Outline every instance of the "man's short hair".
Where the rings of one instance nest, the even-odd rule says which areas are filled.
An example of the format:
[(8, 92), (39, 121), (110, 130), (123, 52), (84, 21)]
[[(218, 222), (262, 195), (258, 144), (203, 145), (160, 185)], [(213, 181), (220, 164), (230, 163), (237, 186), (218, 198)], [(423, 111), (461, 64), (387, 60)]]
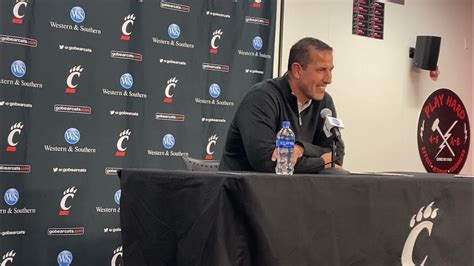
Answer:
[(309, 54), (312, 48), (321, 51), (331, 51), (334, 49), (324, 42), (315, 38), (307, 37), (300, 40), (291, 47), (290, 52), (288, 63), (288, 71), (291, 71), (292, 63), (298, 63), (304, 68), (310, 63), (310, 59)]

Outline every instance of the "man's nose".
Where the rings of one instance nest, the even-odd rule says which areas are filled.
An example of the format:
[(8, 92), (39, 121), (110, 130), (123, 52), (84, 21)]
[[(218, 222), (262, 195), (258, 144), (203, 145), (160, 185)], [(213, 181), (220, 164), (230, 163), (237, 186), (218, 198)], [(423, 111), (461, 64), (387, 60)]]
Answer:
[(327, 71), (324, 77), (323, 80), (326, 84), (331, 84), (332, 82), (332, 72), (328, 71), (328, 73)]

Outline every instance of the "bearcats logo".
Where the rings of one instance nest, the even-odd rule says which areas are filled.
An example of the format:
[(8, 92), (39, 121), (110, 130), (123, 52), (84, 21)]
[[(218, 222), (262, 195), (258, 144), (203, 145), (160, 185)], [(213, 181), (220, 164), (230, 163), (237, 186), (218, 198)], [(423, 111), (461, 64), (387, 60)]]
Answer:
[[(409, 226), (412, 228), (408, 236), (404, 245), (401, 257), (402, 266), (412, 266), (419, 265), (413, 262), (413, 253), (417, 239), (421, 232), (425, 229), (427, 230), (429, 236), (431, 236), (432, 229), (434, 224), (429, 220), (434, 220), (437, 216), (438, 209), (433, 209), (434, 202), (432, 202), (427, 206), (422, 208), (411, 218)], [(420, 265), (424, 266), (428, 258), (427, 254)]]
[(60, 216), (65, 216), (69, 215), (71, 206), (66, 206), (66, 202), (68, 198), (69, 198), (73, 199), (77, 190), (75, 187), (73, 187), (66, 189), (63, 193), (64, 196), (63, 196), (60, 202), (60, 207), (61, 209), (59, 213)]
[(116, 266), (123, 265), (122, 259), (123, 261), (123, 255), (122, 246), (119, 247), (113, 251), (113, 255), (114, 254), (111, 260), (111, 266)]
[(212, 135), (208, 140), (208, 145), (207, 143), (206, 152), (207, 154), (205, 158), (207, 160), (212, 160), (213, 158), (214, 151), (212, 149), (217, 143), (218, 138), (217, 135)]
[(16, 134), (20, 135), (24, 126), (21, 122), (20, 122), (13, 124), (10, 129), (11, 130), (8, 136), (7, 141), (8, 145), (6, 151), (9, 152), (15, 152), (16, 150), (16, 146), (18, 145), (18, 141), (15, 142), (14, 138)]
[(164, 102), (169, 103), (170, 103), (174, 100), (173, 99), (174, 94), (171, 94), (170, 91), (171, 89), (176, 87), (176, 86), (179, 81), (175, 76), (167, 81), (167, 85), (165, 89), (165, 95)]
[(74, 83), (73, 79), (76, 77), (80, 78), (79, 77), (81, 76), (81, 72), (84, 70), (80, 65), (72, 67), (69, 71), (70, 74), (69, 74), (66, 80), (66, 83), (67, 87), (65, 91), (67, 93), (72, 94), (76, 93), (76, 87), (79, 85), (75, 83)]
[(218, 53), (219, 43), (218, 45), (217, 41), (220, 40), (223, 34), (223, 31), (220, 29), (217, 30), (213, 32), (213, 36), (211, 40), (211, 46), (210, 53), (212, 54), (216, 54)]
[(262, 0), (254, 0), (253, 3), (253, 7), (256, 8), (261, 8), (262, 2)]
[(469, 151), (470, 135), (470, 127), (466, 109), (461, 100), (455, 93), (448, 89), (439, 89), (431, 94), (425, 102), (421, 111), (418, 123), (418, 146), (420, 157), (425, 168), (428, 172), (437, 173), (459, 173), (464, 165)]
[(128, 141), (130, 137), (131, 133), (132, 132), (128, 129), (123, 131), (119, 134), (119, 139), (118, 139), (116, 147), (117, 147), (117, 151), (115, 155), (115, 156), (120, 157), (124, 157), (126, 154), (125, 150), (126, 152), (127, 147), (124, 147), (123, 144), (124, 141)]
[(13, 8), (13, 16), (12, 23), (17, 24), (23, 24), (23, 19), (25, 15), (25, 11), (23, 11), (27, 8), (28, 4), (28, 1), (22, 0), (16, 0), (16, 3)]
[(8, 262), (13, 263), (14, 258), (16, 254), (14, 250), (12, 250), (8, 252), (2, 256), (2, 261), (0, 265), (1, 266), (6, 266)]
[(125, 20), (121, 27), (122, 33), (121, 40), (128, 41), (130, 40), (132, 32), (133, 31), (129, 30), (129, 26), (133, 25), (136, 18), (134, 15), (135, 14), (131, 14), (127, 16), (123, 19)]

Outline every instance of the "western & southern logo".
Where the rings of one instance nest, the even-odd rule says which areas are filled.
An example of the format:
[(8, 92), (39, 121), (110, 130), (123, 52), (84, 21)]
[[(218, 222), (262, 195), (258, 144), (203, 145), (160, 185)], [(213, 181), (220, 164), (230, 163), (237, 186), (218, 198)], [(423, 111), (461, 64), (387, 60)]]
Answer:
[(152, 42), (158, 44), (172, 46), (192, 49), (194, 48), (194, 44), (192, 44), (178, 40), (180, 37), (182, 32), (180, 26), (176, 24), (170, 24), (167, 29), (168, 35), (170, 39), (166, 40), (167, 39), (161, 39), (157, 37), (152, 37)]
[(211, 84), (208, 90), (210, 98), (211, 99), (204, 99), (196, 97), (195, 100), (196, 103), (201, 104), (214, 105), (227, 106), (231, 107), (234, 106), (234, 102), (218, 99), (220, 97), (221, 93), (221, 87), (217, 84), (213, 83), (215, 84)]
[(133, 88), (134, 86), (134, 81), (133, 76), (129, 73), (125, 73), (120, 77), (119, 81), (120, 85), (124, 90), (119, 90), (107, 89), (103, 88), (102, 91), (104, 95), (121, 96), (122, 96), (145, 99), (147, 98), (147, 94), (145, 94), (138, 92), (134, 92), (138, 89)]
[(14, 188), (10, 188), (5, 192), (4, 197), (5, 202), (10, 206), (11, 206), (15, 205), (18, 201), (20, 196), (19, 195), (19, 191)]
[(261, 57), (259, 58), (271, 59), (272, 57), (273, 56), (260, 52), (263, 49), (264, 45), (263, 39), (259, 36), (255, 36), (252, 41), (252, 47), (253, 47), (255, 51), (247, 51), (239, 49), (238, 52), (239, 55), (244, 56)]
[(64, 250), (60, 252), (57, 257), (57, 261), (59, 265), (60, 266), (70, 266), (73, 261), (73, 256), (71, 252), (67, 250)]
[(175, 139), (174, 135), (168, 133), (163, 136), (162, 141), (162, 145), (164, 149), (164, 150), (155, 151), (153, 150), (147, 150), (147, 154), (151, 156), (175, 157), (188, 156), (190, 155), (186, 152), (176, 151), (172, 150), (176, 143), (176, 139)]
[[(44, 145), (44, 147), (45, 151), (56, 152), (80, 153), (96, 153), (96, 149), (87, 147), (71, 146), (68, 147), (60, 146)], [(81, 138), (81, 134), (79, 130), (75, 128), (70, 128), (65, 131), (64, 135), (64, 139), (68, 144), (73, 145), (77, 144), (80, 140)]]
[(20, 201), (20, 195), (19, 191), (15, 188), (8, 188), (3, 195), (4, 201), (8, 206), (8, 209), (4, 209), (0, 208), (0, 215), (6, 215), (27, 214), (34, 214), (36, 213), (36, 209), (32, 209), (24, 207), (23, 208), (14, 206)]
[(6, 79), (0, 78), (0, 84), (7, 85), (24, 87), (35, 88), (43, 88), (43, 84), (37, 83), (33, 81), (26, 81), (22, 79), (27, 73), (27, 65), (21, 60), (17, 60), (13, 61), (10, 67), (11, 72), (13, 76), (18, 78), (14, 80), (10, 79)]
[(17, 61), (12, 62), (11, 67), (11, 71), (14, 76), (18, 78), (22, 78), (26, 74), (27, 70), (26, 65), (23, 61), (19, 60), (15, 60)]
[(103, 207), (97, 206), (96, 208), (96, 212), (99, 213), (120, 213), (120, 206), (121, 190), (117, 190), (114, 194), (113, 196), (114, 202), (119, 206), (117, 207)]
[(85, 10), (81, 7), (80, 6), (76, 6), (72, 8), (69, 12), (71, 20), (75, 23), (74, 25), (63, 23), (59, 23), (54, 21), (50, 21), (50, 27), (53, 28), (66, 30), (82, 32), (95, 34), (99, 35), (103, 33), (100, 29), (96, 29), (90, 26), (78, 25), (84, 22), (86, 18), (86, 14)]

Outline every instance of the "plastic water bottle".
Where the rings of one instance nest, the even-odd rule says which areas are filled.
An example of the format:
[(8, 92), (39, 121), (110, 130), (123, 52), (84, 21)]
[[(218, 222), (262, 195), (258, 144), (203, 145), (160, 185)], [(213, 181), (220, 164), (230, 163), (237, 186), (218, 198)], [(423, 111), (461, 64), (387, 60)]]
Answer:
[(277, 134), (276, 138), (277, 156), (277, 163), (275, 169), (276, 174), (283, 175), (293, 175), (294, 168), (291, 162), (291, 159), (293, 155), (295, 142), (295, 133), (291, 130), (289, 121), (283, 121), (281, 130)]

